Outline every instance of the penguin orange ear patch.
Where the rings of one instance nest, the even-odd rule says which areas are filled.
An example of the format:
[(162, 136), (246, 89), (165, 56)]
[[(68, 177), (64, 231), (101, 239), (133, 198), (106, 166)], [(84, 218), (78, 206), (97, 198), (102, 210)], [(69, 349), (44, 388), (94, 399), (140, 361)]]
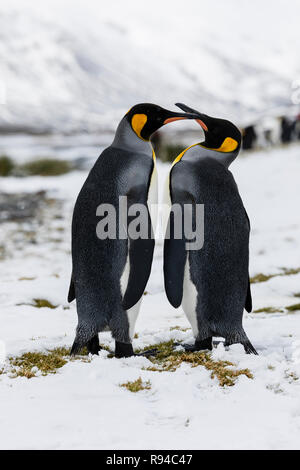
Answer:
[(131, 121), (132, 128), (139, 138), (143, 139), (141, 135), (141, 132), (144, 126), (147, 121), (147, 115), (143, 114), (134, 114)]
[(228, 153), (228, 152), (232, 152), (237, 149), (238, 143), (236, 140), (229, 137), (227, 137), (223, 142), (221, 146), (217, 149), (215, 149), (215, 150)]

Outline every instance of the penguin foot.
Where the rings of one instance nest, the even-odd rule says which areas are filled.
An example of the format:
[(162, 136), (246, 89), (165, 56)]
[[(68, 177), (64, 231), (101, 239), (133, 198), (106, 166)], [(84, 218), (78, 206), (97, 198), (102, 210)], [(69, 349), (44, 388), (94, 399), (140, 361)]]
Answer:
[(209, 337), (202, 340), (201, 341), (197, 340), (195, 341), (194, 345), (186, 344), (179, 344), (184, 348), (186, 352), (195, 352), (205, 350), (212, 350), (213, 345), (212, 342), (212, 337)]
[(157, 349), (152, 349), (139, 353), (134, 353), (133, 348), (131, 343), (124, 343), (116, 341), (115, 346), (115, 357), (118, 358), (137, 356), (147, 357), (153, 355), (157, 352)]
[(158, 350), (157, 348), (152, 348), (154, 349), (151, 349), (144, 351), (140, 353), (134, 354), (136, 356), (141, 356), (146, 357), (153, 356), (157, 354)]
[(98, 354), (101, 349), (101, 346), (100, 346), (98, 334), (97, 334), (88, 341), (87, 346), (88, 352), (95, 355), (99, 355)]
[(134, 356), (134, 353), (133, 348), (131, 343), (124, 343), (116, 341), (115, 344), (115, 357), (117, 358), (121, 358)]

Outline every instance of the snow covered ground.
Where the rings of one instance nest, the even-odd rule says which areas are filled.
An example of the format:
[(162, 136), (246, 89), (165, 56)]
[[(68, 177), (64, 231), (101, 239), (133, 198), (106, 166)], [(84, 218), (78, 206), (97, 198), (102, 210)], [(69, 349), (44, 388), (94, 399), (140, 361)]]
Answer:
[[(212, 353), (212, 358), (230, 360), (239, 368), (249, 368), (253, 375), (253, 380), (241, 375), (232, 387), (220, 387), (217, 378), (212, 379), (208, 370), (201, 366), (193, 368), (185, 363), (174, 372), (159, 372), (144, 370), (152, 364), (143, 357), (124, 359), (107, 358), (108, 352), (103, 350), (98, 357), (91, 357), (89, 362), (71, 361), (53, 374), (31, 378), (22, 377), (12, 378), (7, 374), (0, 375), (0, 448), (66, 449), (106, 448), (113, 449), (149, 448), (156, 449), (273, 449), (300, 448), (300, 311), (289, 312), (285, 307), (299, 303), (300, 273), (287, 275), (283, 269), (300, 268), (299, 174), (300, 170), (300, 145), (243, 155), (231, 166), (252, 224), (250, 276), (258, 274), (282, 274), (252, 286), (254, 310), (272, 307), (283, 311), (278, 313), (245, 313), (244, 322), (245, 329), (260, 356), (246, 356), (241, 346), (235, 345), (226, 352), (221, 344)], [(85, 172), (75, 172), (53, 178), (0, 178), (1, 191), (14, 193), (47, 191), (45, 200), (35, 218), (1, 224), (0, 297), (1, 337), (7, 356), (20, 355), (28, 351), (42, 351), (72, 344), (77, 321), (75, 305), (66, 302), (70, 271), (70, 225), (72, 208), (76, 196), (86, 176)], [(163, 290), (162, 275), (162, 244), (158, 243), (152, 272), (136, 329), (138, 336), (134, 341), (134, 347), (139, 348), (170, 339), (191, 341), (189, 325), (181, 309), (175, 310), (168, 303)], [(140, 378), (151, 381), (151, 389), (133, 393), (118, 385)], [(49, 300), (56, 308), (37, 308), (31, 305), (36, 298)], [(113, 342), (109, 333), (100, 333), (100, 343), (113, 348)], [(158, 170), (162, 179), (167, 172), (168, 166), (160, 164)]]

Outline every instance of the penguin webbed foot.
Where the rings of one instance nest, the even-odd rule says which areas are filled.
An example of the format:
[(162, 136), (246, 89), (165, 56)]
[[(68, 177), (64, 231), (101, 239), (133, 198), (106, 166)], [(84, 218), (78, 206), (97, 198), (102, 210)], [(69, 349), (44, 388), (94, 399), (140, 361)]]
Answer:
[(131, 343), (124, 343), (116, 341), (115, 350), (115, 357), (118, 358), (123, 358), (137, 356), (143, 357), (147, 357), (155, 355), (157, 353), (157, 349), (156, 348), (141, 352), (142, 353), (134, 353), (133, 348)]
[(134, 354), (135, 356), (139, 356), (146, 357), (153, 356), (157, 354), (158, 350), (157, 348), (152, 348), (154, 349), (151, 349), (144, 351), (143, 352)]
[(193, 345), (185, 343), (175, 343), (174, 346), (182, 346), (185, 350), (187, 352), (194, 352), (206, 350), (210, 350), (211, 351), (213, 347), (212, 338), (211, 336), (200, 341), (198, 340), (197, 339)]

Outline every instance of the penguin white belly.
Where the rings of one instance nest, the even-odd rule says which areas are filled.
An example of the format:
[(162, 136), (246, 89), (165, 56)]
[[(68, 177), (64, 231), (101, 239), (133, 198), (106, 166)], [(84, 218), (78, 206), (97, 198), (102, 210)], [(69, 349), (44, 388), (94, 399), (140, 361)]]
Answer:
[[(157, 209), (158, 191), (157, 172), (154, 158), (154, 163), (153, 170), (151, 175), (147, 199), (147, 203), (150, 214), (151, 221), (154, 234), (156, 229), (157, 217)], [(138, 316), (142, 300), (142, 296), (139, 301), (131, 308), (126, 311), (128, 319), (129, 325), (129, 335), (131, 340), (133, 339), (136, 321)], [(128, 253), (125, 266), (120, 280), (121, 291), (123, 297), (127, 288), (129, 276), (130, 269), (129, 252), (129, 245), (128, 247)]]
[[(131, 340), (133, 339), (135, 328), (136, 321), (138, 316), (142, 300), (142, 297), (134, 306), (126, 311), (128, 319), (129, 327), (129, 335)], [(125, 293), (127, 288), (130, 268), (129, 257), (127, 254), (127, 258), (126, 262), (120, 281), (122, 295), (123, 297)]]
[(156, 165), (155, 160), (155, 155), (153, 151), (153, 161), (154, 163), (152, 173), (150, 178), (150, 182), (148, 191), (147, 200), (148, 209), (149, 209), (153, 232), (155, 235), (157, 225), (158, 211), (157, 202), (158, 204), (158, 178)]
[(197, 303), (197, 292), (196, 288), (191, 279), (190, 272), (189, 254), (188, 252), (185, 267), (183, 285), (183, 290), (182, 307), (191, 325), (194, 337), (197, 338), (198, 334), (198, 324), (196, 311)]

